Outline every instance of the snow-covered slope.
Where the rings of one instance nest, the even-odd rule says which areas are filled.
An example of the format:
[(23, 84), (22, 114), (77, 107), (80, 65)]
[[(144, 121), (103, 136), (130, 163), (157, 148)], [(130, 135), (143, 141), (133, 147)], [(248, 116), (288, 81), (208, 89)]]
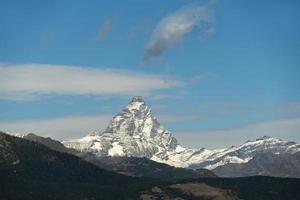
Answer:
[(234, 146), (224, 149), (211, 151), (214, 152), (205, 159), (198, 163), (193, 163), (189, 166), (192, 168), (201, 168), (214, 169), (218, 167), (218, 166), (222, 166), (229, 163), (235, 163), (239, 164), (246, 163), (252, 159), (255, 155), (263, 153), (269, 153), (278, 155), (279, 154), (287, 154), (285, 153), (293, 154), (300, 151), (300, 144), (292, 142), (288, 142), (272, 137), (264, 136), (264, 137), (257, 139), (254, 141), (248, 141), (238, 146)]
[(161, 157), (169, 151), (174, 151), (178, 145), (176, 139), (172, 136), (170, 132), (163, 127), (152, 114), (150, 108), (145, 105), (144, 100), (140, 97), (134, 97), (127, 107), (115, 116), (113, 118), (104, 132), (97, 131), (93, 132), (86, 136), (80, 139), (67, 141), (63, 142), (65, 146), (73, 148), (82, 151), (87, 151), (92, 152), (99, 156), (125, 156), (146, 157), (150, 158), (154, 155)]
[(158, 162), (166, 163), (173, 166), (180, 167), (201, 168), (214, 169), (220, 166), (230, 163), (246, 163), (253, 158), (256, 153), (271, 153), (275, 154), (290, 153), (294, 153), (300, 151), (300, 145), (292, 142), (287, 142), (271, 137), (263, 137), (254, 141), (248, 141), (241, 145), (235, 147), (233, 146), (225, 149), (209, 150), (204, 148), (198, 149), (190, 149), (182, 147), (168, 130), (163, 127), (153, 115), (150, 108), (146, 106), (142, 97), (134, 97), (127, 107), (115, 116), (114, 116), (105, 131), (95, 131), (82, 138), (62, 142), (66, 147), (73, 148), (83, 152), (91, 152), (98, 156), (121, 156), (146, 157)]

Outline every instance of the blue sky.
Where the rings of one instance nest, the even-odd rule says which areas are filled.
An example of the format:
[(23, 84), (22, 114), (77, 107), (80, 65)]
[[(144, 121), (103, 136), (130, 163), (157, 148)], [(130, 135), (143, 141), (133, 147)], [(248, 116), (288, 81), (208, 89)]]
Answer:
[(49, 135), (58, 139), (64, 139), (82, 136), (92, 129), (103, 129), (113, 115), (126, 105), (133, 95), (143, 95), (155, 114), (165, 126), (173, 132), (180, 142), (188, 146), (223, 147), (265, 135), (271, 135), (288, 140), (300, 141), (300, 20), (300, 1), (286, 0), (195, 1), (177, 0), (153, 1), (92, 1), (1, 1), (0, 12), (0, 129), (13, 132), (35, 132), (42, 135)]

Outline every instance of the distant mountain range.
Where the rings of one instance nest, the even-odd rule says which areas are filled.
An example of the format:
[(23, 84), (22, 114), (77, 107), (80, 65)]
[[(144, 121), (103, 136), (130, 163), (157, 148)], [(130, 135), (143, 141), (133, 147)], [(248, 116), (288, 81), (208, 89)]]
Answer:
[[(187, 200), (196, 199), (225, 200), (236, 200), (240, 199), (251, 200), (265, 200), (300, 199), (299, 189), (300, 179), (291, 178), (257, 177), (233, 178), (219, 178), (214, 176), (206, 178), (193, 177), (188, 179), (181, 179), (169, 181), (164, 181), (156, 179), (144, 178), (136, 178), (119, 174), (102, 168), (92, 162), (86, 161), (86, 157), (80, 158), (79, 155), (72, 155), (73, 153), (78, 154), (75, 150), (64, 148), (60, 143), (49, 138), (44, 138), (31, 134), (28, 135), (23, 138), (11, 136), (1, 132), (0, 133), (0, 199), (21, 200), (49, 199), (62, 200), (70, 199), (75, 200), (103, 200), (126, 199), (131, 200), (168, 199)], [(164, 169), (166, 176), (171, 175), (165, 168), (169, 165), (159, 163), (153, 165), (155, 162), (145, 158), (107, 157), (102, 160), (108, 166), (116, 166), (120, 164), (126, 167), (116, 168), (127, 171), (133, 162), (141, 167), (139, 171), (156, 170)], [(173, 167), (169, 167), (179, 174), (180, 172)], [(150, 163), (149, 167), (144, 163)], [(132, 170), (137, 173), (139, 170)]]
[(22, 136), (22, 138), (44, 145), (50, 149), (64, 153), (68, 153), (76, 156), (86, 161), (90, 162), (99, 167), (107, 170), (116, 172), (120, 174), (137, 177), (145, 177), (154, 178), (166, 181), (172, 181), (186, 179), (191, 179), (207, 177), (216, 177), (216, 175), (212, 172), (210, 170), (202, 169), (195, 170), (183, 168), (177, 168), (163, 163), (159, 163), (148, 159), (144, 157), (133, 157), (117, 156), (113, 157), (109, 156), (105, 157), (98, 157), (91, 153), (80, 152), (74, 149), (66, 148), (63, 144), (58, 141), (54, 140), (50, 138), (46, 138), (30, 133), (30, 134)]
[[(81, 152), (93, 154), (99, 158), (112, 157), (136, 157), (140, 158), (144, 157), (154, 161), (177, 167), (196, 169), (202, 168), (212, 170), (219, 176), (227, 176), (231, 177), (261, 175), (265, 175), (287, 177), (300, 177), (300, 159), (299, 155), (300, 149), (300, 144), (293, 142), (288, 142), (275, 138), (265, 136), (254, 141), (248, 141), (240, 145), (222, 149), (211, 150), (203, 148), (197, 149), (191, 149), (182, 147), (171, 133), (161, 125), (153, 115), (150, 108), (146, 105), (142, 97), (134, 97), (130, 103), (123, 110), (113, 117), (107, 128), (103, 131), (95, 131), (82, 138), (62, 142), (67, 147)], [(118, 158), (119, 161), (123, 159)]]
[(294, 178), (278, 178), (265, 176), (292, 177), (300, 177), (300, 144), (293, 142), (288, 142), (265, 136), (254, 141), (247, 141), (240, 145), (223, 149), (209, 150), (204, 148), (192, 149), (182, 147), (173, 135), (159, 123), (141, 97), (134, 97), (127, 107), (115, 116), (113, 118), (105, 131), (95, 131), (82, 138), (62, 142), (32, 134), (13, 136), (0, 132), (0, 199), (84, 199), (88, 200), (101, 199), (187, 199), (235, 200), (242, 199), (256, 200), (281, 199), (300, 199), (299, 187), (300, 179)]

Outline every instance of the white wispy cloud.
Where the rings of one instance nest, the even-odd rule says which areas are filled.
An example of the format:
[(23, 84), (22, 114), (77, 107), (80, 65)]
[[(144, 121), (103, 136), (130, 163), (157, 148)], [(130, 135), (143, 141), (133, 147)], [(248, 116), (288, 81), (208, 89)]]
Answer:
[(218, 148), (223, 147), (228, 147), (232, 145), (237, 145), (250, 139), (253, 140), (266, 135), (290, 141), (300, 142), (300, 118), (284, 118), (284, 119), (261, 121), (248, 124), (240, 127), (223, 129), (201, 130), (184, 130), (176, 132), (176, 135), (181, 142), (187, 146), (196, 147)]
[(168, 49), (172, 47), (181, 40), (184, 35), (190, 32), (197, 27), (202, 35), (206, 37), (214, 33), (215, 29), (213, 23), (212, 8), (216, 1), (209, 0), (206, 5), (199, 5), (195, 4), (186, 6), (180, 9), (174, 13), (168, 15), (161, 20), (157, 25), (154, 30), (152, 34), (149, 42), (144, 53), (144, 61), (150, 60), (152, 58), (160, 56)]
[[(96, 130), (104, 130), (113, 116), (113, 114), (105, 114), (103, 115), (77, 116), (69, 116), (53, 118), (39, 119), (20, 120), (14, 121), (0, 121), (0, 130), (3, 131), (13, 133), (23, 133), (21, 134), (34, 133), (43, 136), (47, 137), (51, 137), (60, 140), (70, 139), (74, 138), (78, 138), (84, 136), (90, 132)], [(174, 123), (182, 121), (192, 121), (196, 120), (200, 118), (200, 116), (188, 115), (168, 115), (160, 114), (158, 119), (162, 124), (167, 123)]]
[(160, 90), (173, 88), (183, 85), (181, 81), (176, 80), (157, 75), (153, 75), (138, 73), (131, 71), (127, 71), (107, 69), (100, 69), (89, 67), (80, 67), (61, 65), (33, 64), (0, 64), (0, 99), (31, 100), (46, 96), (57, 95), (113, 95), (148, 95), (152, 92)]
[(158, 122), (159, 120), (162, 124), (169, 123), (181, 122), (190, 121), (194, 121), (201, 120), (205, 118), (205, 116), (199, 115), (194, 115), (182, 114), (178, 115), (180, 114), (174, 115), (168, 115), (160, 114), (162, 115), (158, 115)]

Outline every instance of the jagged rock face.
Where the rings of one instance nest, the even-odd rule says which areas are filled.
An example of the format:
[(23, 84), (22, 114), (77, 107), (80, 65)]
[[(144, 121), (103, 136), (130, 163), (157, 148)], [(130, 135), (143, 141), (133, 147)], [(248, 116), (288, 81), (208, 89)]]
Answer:
[(300, 151), (300, 145), (292, 142), (287, 142), (271, 137), (263, 137), (253, 141), (248, 141), (238, 146), (234, 146), (223, 149), (209, 150), (204, 148), (198, 149), (192, 149), (184, 148), (178, 144), (177, 140), (173, 137), (171, 133), (163, 127), (153, 115), (149, 107), (145, 105), (143, 98), (139, 97), (134, 97), (127, 107), (115, 116), (114, 116), (104, 132), (96, 131), (80, 139), (63, 142), (65, 146), (76, 149), (82, 152), (90, 152), (98, 156), (118, 156), (141, 157), (146, 157), (152, 160), (178, 167), (187, 167), (195, 169), (202, 168), (213, 170), (221, 166), (229, 164), (239, 164), (248, 163), (257, 154), (266, 153), (275, 154), (293, 154)]
[(145, 157), (150, 158), (154, 155), (158, 155), (160, 157), (165, 156), (167, 151), (173, 151), (177, 146), (177, 140), (172, 136), (170, 132), (163, 127), (153, 115), (150, 108), (146, 106), (142, 97), (134, 97), (125, 109), (113, 117), (113, 118), (104, 132), (96, 131), (81, 139), (64, 142), (65, 146), (77, 149), (81, 151), (86, 151), (94, 153), (99, 156), (125, 156)]

